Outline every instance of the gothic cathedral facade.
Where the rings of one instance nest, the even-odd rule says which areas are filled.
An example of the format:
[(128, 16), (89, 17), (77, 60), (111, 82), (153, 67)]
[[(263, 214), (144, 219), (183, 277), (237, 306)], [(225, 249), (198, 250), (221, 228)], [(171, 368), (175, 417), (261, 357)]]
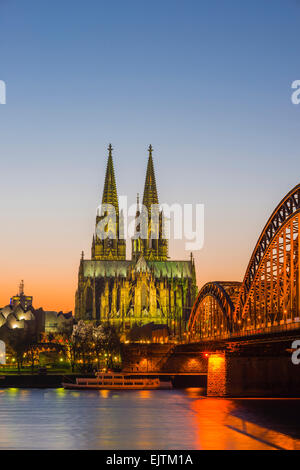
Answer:
[[(192, 255), (189, 260), (182, 261), (170, 260), (168, 256), (168, 244), (163, 232), (163, 215), (161, 210), (157, 215), (157, 225), (151, 218), (151, 207), (158, 207), (159, 203), (152, 154), (152, 146), (149, 147), (149, 155), (144, 190), (142, 208), (147, 208), (146, 217), (149, 217), (146, 234), (142, 234), (140, 221), (142, 216), (138, 201), (137, 201), (135, 234), (132, 240), (132, 251), (131, 260), (126, 260), (126, 242), (124, 235), (124, 226), (123, 213), (119, 211), (119, 204), (112, 155), (112, 148), (110, 144), (102, 200), (102, 207), (113, 207), (115, 211), (114, 237), (98, 237), (96, 230), (92, 240), (91, 259), (84, 259), (83, 254), (79, 265), (78, 282), (75, 300), (75, 316), (77, 320), (91, 320), (98, 323), (105, 322), (111, 323), (123, 334), (129, 331), (132, 327), (145, 325), (151, 322), (168, 325), (171, 334), (178, 337), (183, 334), (197, 291), (194, 261)], [(101, 214), (97, 213), (96, 220), (96, 228), (103, 218)], [(157, 236), (152, 236), (156, 230)]]

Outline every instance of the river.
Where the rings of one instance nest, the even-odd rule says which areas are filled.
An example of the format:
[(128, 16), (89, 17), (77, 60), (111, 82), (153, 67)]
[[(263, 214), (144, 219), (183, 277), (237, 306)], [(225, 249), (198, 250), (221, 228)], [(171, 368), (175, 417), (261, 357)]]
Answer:
[(236, 399), (202, 398), (200, 389), (140, 391), (68, 391), (61, 389), (11, 389), (0, 389), (0, 449), (148, 449), (166, 450), (175, 449), (300, 449), (300, 428), (298, 424), (300, 413), (300, 399)]

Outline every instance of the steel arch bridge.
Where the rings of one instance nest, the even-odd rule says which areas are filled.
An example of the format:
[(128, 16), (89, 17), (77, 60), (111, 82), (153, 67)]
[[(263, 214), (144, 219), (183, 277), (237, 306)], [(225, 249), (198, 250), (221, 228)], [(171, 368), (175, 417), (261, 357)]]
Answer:
[(300, 184), (298, 184), (280, 202), (268, 220), (258, 240), (251, 257), (242, 283), (238, 282), (209, 282), (202, 287), (192, 308), (188, 324), (188, 331), (191, 337), (199, 340), (264, 333), (289, 329), (300, 328), (300, 302), (299, 298), (300, 286), (299, 264), (300, 248)]

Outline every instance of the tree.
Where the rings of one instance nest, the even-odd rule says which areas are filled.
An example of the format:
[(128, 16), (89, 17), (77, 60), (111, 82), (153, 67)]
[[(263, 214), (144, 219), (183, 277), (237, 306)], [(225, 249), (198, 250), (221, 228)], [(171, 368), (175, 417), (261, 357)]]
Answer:
[(103, 325), (101, 325), (93, 327), (92, 333), (93, 341), (93, 350), (97, 360), (97, 364), (99, 370), (100, 367), (100, 358), (102, 354), (103, 356), (105, 349), (105, 335), (103, 327)]
[(113, 357), (120, 354), (120, 338), (115, 328), (109, 324), (101, 324), (97, 326), (93, 325), (93, 323), (88, 323), (81, 320), (78, 324), (73, 326), (73, 331), (71, 332), (61, 330), (54, 340), (62, 343), (67, 358), (71, 365), (73, 372), (77, 361), (81, 360), (83, 365), (83, 369), (88, 370), (92, 365), (96, 358), (98, 368), (100, 367), (101, 357), (105, 357), (106, 365), (108, 367), (113, 367)]
[(103, 343), (103, 349), (107, 355), (107, 367), (113, 367), (114, 359), (113, 359), (115, 355), (119, 355), (121, 346), (120, 343), (120, 338), (116, 328), (108, 323), (101, 325), (103, 330), (103, 334), (104, 338)]
[(74, 371), (76, 362), (79, 356), (80, 350), (80, 345), (81, 337), (79, 331), (75, 328), (75, 324), (72, 331), (69, 327), (62, 327), (59, 331), (54, 337), (53, 340), (61, 346), (64, 352), (65, 356), (70, 365), (73, 373)]
[(33, 372), (34, 368), (35, 363), (39, 361), (39, 353), (40, 353), (39, 349), (39, 345), (35, 338), (32, 338), (28, 343), (26, 346), (25, 351), (27, 357), (31, 365), (32, 370)]
[(24, 357), (25, 352), (30, 349), (32, 345), (36, 343), (36, 335), (29, 329), (13, 329), (9, 341), (9, 343), (14, 352), (15, 352), (16, 356), (18, 371), (19, 372), (23, 365)]
[(84, 368), (87, 368), (91, 361), (93, 340), (93, 325), (90, 323), (86, 323), (81, 320), (73, 328), (72, 336), (72, 340), (76, 346), (78, 354), (82, 361)]

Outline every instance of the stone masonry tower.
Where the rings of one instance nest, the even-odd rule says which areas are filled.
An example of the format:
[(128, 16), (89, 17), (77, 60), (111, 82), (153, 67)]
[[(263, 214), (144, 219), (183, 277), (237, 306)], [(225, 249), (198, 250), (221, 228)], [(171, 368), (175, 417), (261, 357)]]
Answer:
[(122, 235), (123, 233), (123, 221), (122, 214), (119, 214), (119, 209), (117, 192), (112, 155), (112, 147), (110, 143), (108, 149), (109, 153), (107, 165), (102, 200), (102, 205), (103, 211), (100, 215), (99, 210), (96, 217), (96, 228), (101, 221), (103, 221), (104, 217), (108, 216), (110, 211), (109, 207), (113, 208), (115, 213), (115, 220), (113, 223), (113, 219), (109, 219), (110, 221), (105, 228), (106, 233), (110, 232), (112, 236), (104, 239), (98, 238), (97, 231), (93, 237), (91, 254), (92, 260), (124, 260), (126, 256), (126, 243)]

